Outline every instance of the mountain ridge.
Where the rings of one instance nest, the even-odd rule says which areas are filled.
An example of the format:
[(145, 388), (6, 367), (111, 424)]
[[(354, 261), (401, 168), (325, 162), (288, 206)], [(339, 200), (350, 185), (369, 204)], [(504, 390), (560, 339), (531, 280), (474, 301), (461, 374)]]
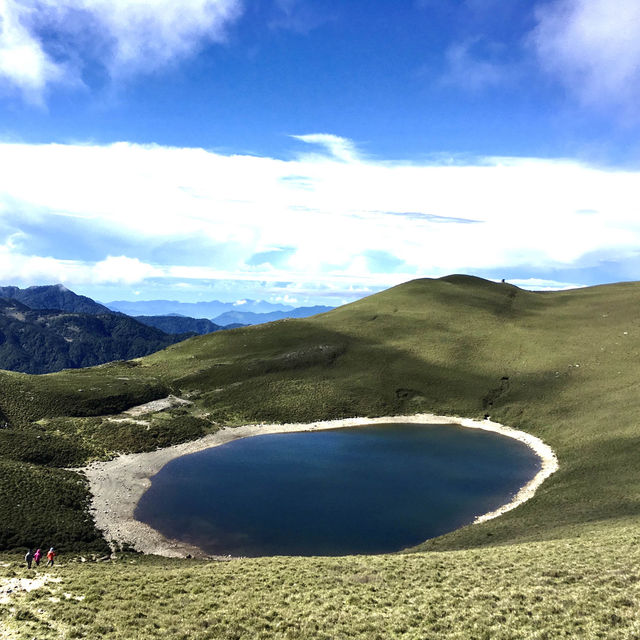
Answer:
[(99, 314), (70, 312), (61, 310), (32, 309), (17, 300), (0, 298), (0, 367), (8, 370), (36, 374), (50, 373), (64, 369), (93, 366), (116, 360), (126, 360), (147, 355), (192, 335), (170, 336), (157, 329), (145, 325), (123, 314), (105, 313)]
[(0, 298), (17, 300), (33, 310), (38, 309), (49, 310), (54, 309), (71, 312), (98, 314), (114, 313), (110, 309), (86, 296), (78, 295), (61, 284), (45, 285), (33, 286), (22, 289), (16, 286), (0, 286)]
[(205, 318), (195, 318), (179, 315), (166, 315), (164, 316), (133, 316), (135, 320), (149, 326), (155, 327), (168, 334), (179, 334), (192, 333), (202, 335), (225, 329), (227, 327), (216, 324)]

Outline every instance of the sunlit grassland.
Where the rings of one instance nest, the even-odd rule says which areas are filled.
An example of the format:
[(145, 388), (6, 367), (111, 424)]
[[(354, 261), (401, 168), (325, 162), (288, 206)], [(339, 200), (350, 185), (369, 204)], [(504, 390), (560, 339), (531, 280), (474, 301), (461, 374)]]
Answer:
[[(225, 639), (314, 639), (357, 638), (365, 640), (444, 638), (473, 639), (637, 638), (640, 634), (640, 620), (636, 614), (640, 603), (640, 534), (633, 524), (617, 522), (608, 527), (587, 527), (580, 537), (483, 549), (382, 556), (355, 556), (331, 558), (289, 558), (237, 559), (230, 562), (178, 561), (124, 554), (112, 563), (77, 563), (67, 561), (52, 570), (38, 569), (60, 579), (28, 594), (20, 594), (0, 609), (8, 637), (24, 640), (54, 638), (165, 638), (190, 640)], [(0, 576), (28, 574), (13, 562), (0, 568)]]
[[(285, 321), (197, 337), (140, 360), (42, 376), (0, 373), (0, 410), (9, 428), (0, 429), (0, 543), (6, 548), (53, 539), (64, 549), (86, 552), (105, 549), (86, 511), (87, 492), (80, 478), (61, 468), (120, 451), (140, 451), (188, 439), (219, 427), (254, 422), (303, 422), (351, 416), (401, 415), (422, 412), (492, 419), (539, 436), (556, 451), (561, 466), (530, 501), (495, 520), (461, 529), (425, 543), (409, 554), (374, 557), (239, 559), (229, 563), (183, 562), (127, 556), (112, 564), (68, 564), (55, 570), (64, 580), (5, 605), (0, 619), (21, 637), (49, 637), (286, 638), (457, 638), (640, 637), (637, 613), (640, 515), (640, 378), (640, 284), (631, 283), (552, 293), (534, 293), (465, 276), (412, 282), (311, 319)], [(190, 399), (193, 405), (145, 417), (149, 424), (113, 422), (111, 414), (169, 393)], [(30, 621), (22, 608), (43, 610)], [(59, 589), (85, 599), (56, 595)]]

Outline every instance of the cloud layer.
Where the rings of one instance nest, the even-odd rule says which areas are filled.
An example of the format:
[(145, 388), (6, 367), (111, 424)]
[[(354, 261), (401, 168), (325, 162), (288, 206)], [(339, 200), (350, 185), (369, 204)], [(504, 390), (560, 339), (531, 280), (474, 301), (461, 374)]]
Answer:
[(595, 169), (573, 161), (524, 158), (484, 158), (460, 165), (390, 163), (360, 158), (349, 141), (317, 134), (297, 138), (330, 149), (330, 154), (303, 154), (288, 161), (265, 157), (219, 154), (200, 149), (145, 146), (123, 143), (105, 146), (0, 144), (0, 280), (7, 282), (123, 283), (132, 284), (153, 280), (184, 283), (217, 280), (270, 283), (272, 291), (306, 291), (320, 285), (341, 290), (373, 290), (419, 276), (437, 276), (461, 271), (496, 274), (527, 270), (530, 275), (593, 266), (602, 261), (632, 259), (640, 246), (640, 213), (637, 200), (638, 172)]
[(225, 28), (241, 14), (240, 0), (155, 0), (151, 2), (140, 0), (0, 0), (0, 78), (17, 88), (31, 102), (40, 102), (45, 88), (55, 83), (82, 84), (83, 69), (90, 62), (97, 62), (113, 77), (120, 77), (143, 71), (150, 72), (193, 54), (208, 42), (224, 40)]

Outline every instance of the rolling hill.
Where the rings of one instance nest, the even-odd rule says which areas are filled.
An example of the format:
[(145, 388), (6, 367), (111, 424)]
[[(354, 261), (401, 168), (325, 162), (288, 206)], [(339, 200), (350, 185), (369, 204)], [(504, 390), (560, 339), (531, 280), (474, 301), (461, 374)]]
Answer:
[[(407, 555), (337, 559), (286, 558), (234, 562), (229, 570), (210, 563), (185, 564), (150, 559), (144, 561), (154, 577), (170, 571), (169, 585), (183, 608), (161, 618), (171, 637), (180, 637), (175, 621), (180, 614), (193, 637), (208, 637), (196, 629), (197, 616), (191, 594), (205, 588), (211, 637), (358, 637), (546, 638), (565, 637), (632, 638), (638, 629), (634, 612), (640, 600), (636, 564), (640, 525), (640, 467), (636, 459), (640, 443), (638, 362), (640, 357), (640, 283), (622, 283), (561, 292), (532, 292), (467, 276), (412, 281), (313, 318), (283, 321), (195, 337), (139, 360), (36, 377), (7, 372), (0, 373), (0, 410), (5, 428), (0, 430), (0, 546), (7, 549), (55, 537), (66, 550), (105, 548), (90, 518), (85, 484), (66, 467), (118, 451), (136, 451), (187, 439), (225, 425), (265, 421), (302, 422), (358, 415), (375, 416), (424, 412), (492, 419), (539, 436), (556, 451), (560, 467), (529, 502), (495, 520), (463, 528), (424, 543)], [(97, 574), (131, 590), (132, 608), (142, 613), (151, 601), (152, 579), (122, 564), (95, 572), (85, 567), (74, 584), (92, 594), (91, 582)], [(152, 434), (145, 425), (110, 422), (107, 415), (170, 392), (194, 402), (164, 416), (150, 415)], [(108, 620), (114, 629), (154, 633), (149, 620), (113, 616)], [(101, 607), (85, 604), (92, 617), (90, 633), (97, 633)], [(20, 506), (44, 494), (38, 511), (26, 513)]]

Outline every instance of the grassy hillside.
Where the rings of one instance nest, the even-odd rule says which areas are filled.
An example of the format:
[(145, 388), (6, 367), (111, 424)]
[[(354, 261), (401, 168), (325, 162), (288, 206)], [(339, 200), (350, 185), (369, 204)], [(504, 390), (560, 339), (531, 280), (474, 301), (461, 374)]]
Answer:
[[(17, 640), (83, 638), (87, 640), (153, 638), (189, 640), (373, 640), (404, 639), (488, 640), (604, 638), (614, 640), (637, 638), (640, 630), (637, 612), (640, 599), (640, 539), (636, 527), (619, 526), (560, 541), (517, 544), (506, 547), (417, 554), (328, 558), (282, 558), (240, 559), (227, 562), (178, 561), (122, 554), (115, 563), (76, 563), (63, 560), (63, 566), (32, 572), (61, 580), (49, 582), (41, 589), (14, 597), (11, 605), (0, 606), (0, 624), (4, 621), (8, 637)], [(0, 558), (0, 590), (3, 579), (26, 574), (9, 557)]]
[(470, 544), (554, 536), (586, 521), (639, 514), (640, 476), (636, 470), (634, 450), (640, 436), (636, 418), (640, 401), (636, 371), (640, 346), (639, 284), (631, 283), (552, 293), (533, 293), (467, 276), (453, 276), (437, 280), (417, 280), (310, 319), (281, 321), (193, 338), (143, 359), (37, 377), (5, 373), (0, 375), (0, 410), (14, 431), (37, 428), (62, 442), (85, 447), (90, 432), (93, 447), (110, 442), (103, 450), (131, 450), (131, 435), (124, 444), (90, 421), (79, 420), (71, 427), (48, 429), (43, 420), (63, 416), (102, 416), (167, 394), (188, 395), (200, 413), (219, 425), (261, 421), (308, 421), (356, 415), (386, 415), (427, 411), (476, 417), (490, 414), (492, 418), (539, 435), (557, 451), (561, 468), (531, 503), (490, 524), (466, 529), (433, 544), (447, 547)]
[(489, 413), (492, 418), (542, 436), (558, 453), (562, 469), (544, 486), (534, 501), (491, 524), (466, 529), (432, 545), (450, 546), (556, 536), (583, 522), (639, 514), (640, 477), (636, 467), (635, 447), (640, 436), (637, 419), (640, 399), (635, 371), (640, 347), (640, 321), (636, 303), (640, 287), (633, 283), (554, 293), (533, 293), (468, 277), (451, 277), (436, 281), (415, 281), (307, 321), (278, 323), (262, 328), (235, 331), (219, 341), (191, 340), (145, 360), (159, 369), (169, 361), (176, 376), (172, 384), (176, 391), (199, 393), (199, 403), (221, 421), (272, 420), (310, 420), (355, 415), (383, 415), (423, 411), (479, 417)]
[[(543, 605), (546, 632), (529, 621), (530, 637), (571, 637), (569, 626), (554, 632), (550, 621), (570, 610), (580, 610), (591, 627), (578, 630), (586, 637), (632, 637), (639, 630), (626, 608), (609, 619), (617, 597), (636, 603), (636, 590), (623, 597), (624, 585), (634, 585), (639, 578), (631, 568), (598, 583), (599, 557), (621, 563), (637, 554), (635, 532), (640, 520), (639, 413), (640, 283), (627, 283), (556, 293), (535, 293), (462, 275), (440, 279), (414, 281), (314, 318), (279, 322), (197, 337), (134, 362), (35, 377), (4, 373), (0, 377), (0, 409), (9, 428), (0, 431), (14, 438), (39, 431), (52, 451), (64, 450), (73, 461), (139, 448), (143, 432), (132, 423), (124, 432), (103, 415), (171, 392), (191, 398), (195, 405), (163, 421), (162, 444), (227, 424), (260, 421), (307, 421), (357, 415), (371, 416), (422, 412), (491, 418), (537, 435), (556, 449), (561, 467), (530, 502), (497, 519), (426, 542), (419, 550), (460, 550), (415, 560), (415, 585), (400, 576), (398, 558), (361, 559), (364, 567), (375, 566), (396, 576), (387, 583), (391, 593), (402, 593), (406, 601), (424, 602), (422, 589), (433, 589), (427, 601), (453, 588), (454, 600), (464, 608), (471, 598), (480, 616), (494, 616), (496, 605), (518, 616), (531, 594), (563, 596), (568, 603)], [(279, 560), (287, 571), (320, 572), (291, 591), (303, 600), (318, 590), (319, 602), (346, 594), (345, 585), (329, 586), (331, 560)], [(255, 580), (260, 597), (270, 594), (275, 619), (294, 620), (297, 604), (289, 614), (283, 589), (270, 587), (271, 561), (235, 563), (239, 584)], [(38, 518), (12, 506), (11, 514), (0, 513), (0, 528), (11, 518), (14, 535), (5, 545), (34, 539)], [(31, 467), (21, 466), (20, 487), (32, 488), (45, 469), (61, 483), (58, 457), (46, 463), (30, 460)], [(243, 614), (225, 600), (224, 609), (240, 627), (204, 637), (261, 637), (242, 626)], [(583, 585), (598, 585), (610, 595), (588, 614)], [(498, 637), (484, 619), (476, 636), (462, 622), (450, 622), (465, 637)], [(362, 611), (376, 612), (386, 598), (383, 588), (357, 604)], [(437, 557), (461, 585), (458, 596), (449, 578), (433, 582)], [(14, 472), (0, 475), (0, 505), (15, 504), (8, 480)], [(262, 637), (333, 637), (301, 628)], [(15, 446), (1, 448), (3, 464), (16, 469)], [(75, 532), (60, 519), (59, 537), (73, 547)], [(493, 577), (485, 582), (467, 567), (471, 557)], [(528, 588), (512, 601), (505, 596), (523, 579)], [(131, 580), (136, 571), (119, 568), (113, 580)], [(190, 569), (175, 564), (176, 577), (187, 582)], [(66, 507), (81, 514), (84, 504), (75, 497)], [(187, 418), (201, 421), (191, 431), (178, 425)], [(380, 637), (403, 636), (389, 625)], [(391, 619), (403, 618), (396, 605), (389, 604)], [(197, 566), (204, 572), (227, 571), (210, 565)], [(325, 611), (324, 624), (341, 624)], [(408, 638), (437, 632), (426, 627)], [(142, 580), (137, 587), (152, 598)], [(554, 567), (560, 572), (555, 578), (546, 574)], [(366, 637), (364, 627), (352, 637)], [(499, 599), (491, 602), (487, 588)], [(313, 563), (327, 563), (326, 571)]]

